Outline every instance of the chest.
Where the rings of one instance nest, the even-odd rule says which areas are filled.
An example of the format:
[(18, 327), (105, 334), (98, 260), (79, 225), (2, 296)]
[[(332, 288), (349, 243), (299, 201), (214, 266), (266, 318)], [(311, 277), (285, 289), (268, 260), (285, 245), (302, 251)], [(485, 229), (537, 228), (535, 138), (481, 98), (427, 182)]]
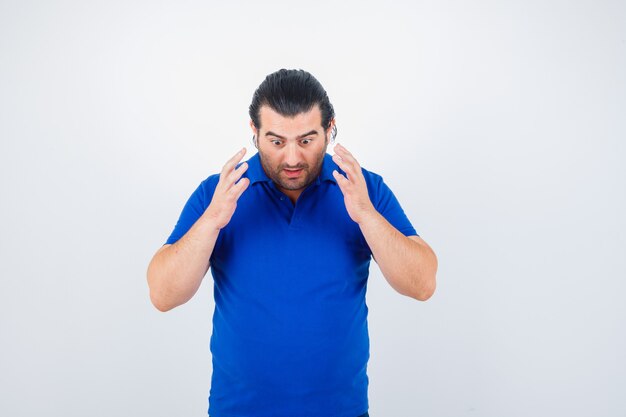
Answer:
[(235, 281), (241, 286), (258, 286), (260, 282), (285, 289), (306, 288), (345, 285), (365, 277), (371, 254), (359, 227), (347, 214), (340, 189), (334, 184), (323, 184), (305, 189), (294, 205), (287, 196), (265, 185), (256, 184), (242, 195), (231, 221), (220, 232), (211, 263), (221, 277)]

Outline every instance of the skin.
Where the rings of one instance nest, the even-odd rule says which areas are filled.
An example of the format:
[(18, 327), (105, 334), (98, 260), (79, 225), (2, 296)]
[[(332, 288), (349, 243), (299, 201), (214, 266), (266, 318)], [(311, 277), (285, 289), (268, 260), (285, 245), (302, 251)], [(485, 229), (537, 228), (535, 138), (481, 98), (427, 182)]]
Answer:
[(365, 180), (359, 163), (349, 151), (340, 144), (336, 144), (333, 159), (346, 174), (346, 177), (334, 169), (333, 174), (344, 196), (344, 203), (350, 216), (359, 226), (372, 252), (373, 257), (379, 266), (383, 275), (389, 283), (397, 292), (424, 302), (431, 297), (436, 287), (436, 273), (438, 266), (437, 258), (431, 247), (419, 236), (405, 236), (389, 223), (375, 208), (370, 200)]
[(148, 267), (147, 276), (151, 301), (158, 310), (164, 312), (187, 302), (197, 291), (210, 266), (209, 259), (212, 253), (220, 230), (228, 224), (236, 208), (237, 201), (249, 185), (249, 178), (240, 178), (248, 167), (247, 163), (242, 163), (239, 168), (235, 168), (247, 151), (244, 147), (234, 155), (223, 167), (211, 202), (205, 211), (183, 237), (173, 244), (163, 245), (154, 255)]
[[(377, 212), (370, 199), (365, 180), (359, 163), (343, 145), (337, 143), (333, 160), (348, 176), (341, 175), (335, 170), (333, 174), (344, 196), (344, 202), (349, 215), (359, 226), (382, 273), (393, 288), (401, 294), (423, 301), (431, 297), (435, 290), (436, 284), (437, 258), (431, 247), (419, 236), (405, 236), (396, 229), (381, 215)], [(329, 137), (322, 127), (321, 111), (317, 105), (308, 112), (299, 114), (294, 117), (285, 117), (266, 106), (262, 106), (259, 113), (261, 127), (257, 129), (251, 120), (250, 125), (254, 134), (258, 139), (257, 145), (264, 170), (282, 192), (286, 194), (294, 204), (301, 193), (319, 174), (323, 158), (327, 148)], [(294, 179), (287, 176), (283, 169), (303, 167), (301, 175)], [(331, 132), (336, 120), (332, 120), (327, 132)]]
[[(249, 178), (241, 178), (248, 167), (246, 162), (235, 168), (246, 153), (245, 147), (235, 154), (223, 167), (211, 202), (205, 211), (185, 235), (174, 244), (164, 245), (155, 253), (148, 267), (147, 275), (151, 301), (159, 311), (167, 311), (187, 302), (197, 291), (210, 266), (209, 261), (220, 230), (228, 224), (237, 207), (237, 201), (249, 185)], [(384, 277), (397, 292), (421, 301), (427, 300), (434, 293), (436, 284), (437, 258), (430, 246), (418, 236), (404, 236), (377, 212), (370, 199), (360, 165), (351, 153), (342, 145), (336, 144), (333, 159), (346, 175), (339, 174), (335, 169), (333, 174), (344, 196), (345, 207), (351, 219), (358, 224)], [(320, 107), (315, 106), (308, 112), (299, 114), (294, 117), (284, 117), (264, 105), (260, 110), (260, 126), (258, 130), (250, 120), (251, 129), (257, 138), (257, 145), (264, 170), (282, 192), (287, 195), (294, 204), (302, 192), (319, 174), (328, 143), (334, 120), (326, 131), (322, 128)], [(302, 171), (294, 178), (290, 178), (284, 170), (296, 167)]]
[[(322, 126), (321, 112), (318, 106), (314, 106), (310, 111), (298, 114), (294, 117), (284, 117), (267, 106), (262, 106), (259, 111), (259, 116), (261, 128), (257, 129), (251, 120), (250, 125), (255, 136), (262, 166), (267, 175), (275, 182), (278, 189), (288, 196), (294, 205), (301, 192), (319, 175), (329, 140), (329, 136), (335, 121), (331, 120), (329, 128), (325, 131)], [(303, 171), (295, 178), (288, 177), (285, 170), (290, 168), (299, 168)]]

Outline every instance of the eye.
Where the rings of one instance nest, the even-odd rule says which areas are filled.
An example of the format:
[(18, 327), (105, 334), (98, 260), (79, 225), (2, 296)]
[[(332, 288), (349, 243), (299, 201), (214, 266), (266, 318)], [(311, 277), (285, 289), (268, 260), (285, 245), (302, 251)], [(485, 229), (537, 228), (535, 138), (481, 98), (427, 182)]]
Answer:
[(309, 144), (312, 140), (313, 139), (304, 139), (300, 142), (305, 145)]
[(281, 145), (281, 141), (279, 140), (272, 140), (271, 143), (277, 146)]

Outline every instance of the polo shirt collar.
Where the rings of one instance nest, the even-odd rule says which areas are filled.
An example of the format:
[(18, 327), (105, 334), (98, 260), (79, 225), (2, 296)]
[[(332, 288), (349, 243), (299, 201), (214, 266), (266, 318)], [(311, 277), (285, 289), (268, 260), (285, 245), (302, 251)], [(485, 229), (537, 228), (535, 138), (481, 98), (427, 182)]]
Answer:
[[(270, 182), (272, 181), (265, 172), (261, 164), (259, 152), (258, 152), (247, 160), (248, 168), (245, 174), (250, 180), (250, 186), (257, 182)], [(325, 153), (320, 174), (316, 178), (313, 183), (317, 185), (324, 181), (330, 181), (336, 184), (336, 181), (332, 173), (335, 169), (342, 172), (338, 166), (333, 162), (331, 154)]]

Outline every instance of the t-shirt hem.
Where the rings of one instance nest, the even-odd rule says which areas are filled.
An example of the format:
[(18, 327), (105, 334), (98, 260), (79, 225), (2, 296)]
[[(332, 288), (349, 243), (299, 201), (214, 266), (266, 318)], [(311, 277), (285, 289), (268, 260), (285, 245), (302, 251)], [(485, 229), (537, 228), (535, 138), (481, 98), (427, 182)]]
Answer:
[[(364, 409), (359, 409), (362, 411), (353, 412), (349, 412), (341, 414), (334, 414), (327, 417), (359, 417), (369, 411), (369, 406)], [(208, 417), (250, 417), (248, 416), (222, 413), (212, 414), (209, 412)], [(319, 413), (314, 415), (306, 415), (290, 416), (293, 417), (320, 417)]]

